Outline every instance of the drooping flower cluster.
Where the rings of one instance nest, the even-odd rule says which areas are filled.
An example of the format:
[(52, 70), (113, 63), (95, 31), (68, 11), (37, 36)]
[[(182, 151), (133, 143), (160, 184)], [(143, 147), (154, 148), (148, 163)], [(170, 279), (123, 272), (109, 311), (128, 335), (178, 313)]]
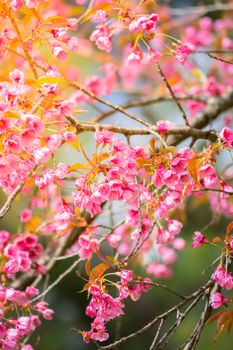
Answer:
[(152, 281), (148, 278), (142, 278), (136, 277), (135, 281), (141, 284), (131, 284), (134, 277), (132, 271), (128, 270), (122, 270), (120, 273), (120, 281), (116, 284), (119, 291), (119, 296), (115, 298), (109, 294), (103, 291), (103, 284), (101, 288), (99, 284), (93, 284), (89, 287), (88, 291), (91, 295), (91, 299), (86, 309), (86, 314), (90, 317), (95, 319), (91, 324), (91, 330), (87, 332), (79, 331), (82, 333), (84, 341), (88, 342), (91, 340), (98, 341), (102, 342), (108, 339), (109, 335), (106, 329), (105, 323), (111, 320), (121, 316), (125, 313), (123, 310), (125, 306), (122, 301), (128, 297), (135, 301), (139, 299), (142, 292), (148, 291), (152, 286)]
[(225, 269), (220, 266), (215, 270), (215, 271), (212, 277), (214, 281), (220, 285), (223, 289), (230, 290), (233, 288), (233, 278), (231, 274), (232, 273), (227, 272)]
[[(40, 314), (45, 319), (52, 320), (54, 311), (48, 308), (48, 303), (42, 302), (31, 304), (31, 297), (38, 295), (39, 291), (38, 289), (31, 287), (26, 288), (25, 292), (12, 288), (8, 288), (0, 284), (0, 295), (1, 319), (0, 324), (1, 348), (4, 350), (28, 349), (32, 350), (33, 349), (29, 344), (22, 347), (20, 345), (24, 338), (28, 336), (35, 331), (35, 330), (41, 323)], [(20, 316), (19, 312), (21, 309), (25, 311)], [(18, 312), (12, 313), (17, 308)]]

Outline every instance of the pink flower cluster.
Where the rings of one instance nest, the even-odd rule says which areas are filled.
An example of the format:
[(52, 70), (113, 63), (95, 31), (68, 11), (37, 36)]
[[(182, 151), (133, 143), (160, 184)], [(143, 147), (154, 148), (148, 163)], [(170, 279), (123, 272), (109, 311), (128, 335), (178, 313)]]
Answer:
[(203, 245), (203, 244), (208, 243), (208, 240), (207, 239), (201, 232), (197, 231), (195, 233), (194, 231), (194, 236), (192, 244), (193, 249), (194, 248), (196, 248)]
[(222, 140), (226, 143), (228, 147), (233, 148), (233, 130), (227, 127), (226, 127), (220, 132), (220, 136)]
[[(47, 307), (47, 303), (43, 302), (40, 302), (34, 305), (31, 304), (30, 298), (39, 294), (39, 290), (33, 287), (27, 287), (25, 292), (12, 288), (7, 288), (0, 284), (0, 305), (1, 309), (0, 318), (1, 318), (0, 325), (0, 338), (1, 349), (6, 350), (18, 350), (19, 348), (25, 350), (33, 350), (30, 344), (28, 344), (21, 348), (21, 344), (26, 337), (33, 332), (41, 323), (40, 317), (34, 312), (37, 311), (46, 319), (51, 321), (54, 312)], [(25, 315), (25, 308), (30, 309), (30, 315)], [(10, 311), (10, 316), (8, 319), (8, 314)], [(17, 308), (17, 312), (14, 312)], [(18, 314), (22, 312), (22, 315)]]
[(189, 43), (185, 43), (177, 47), (176, 52), (176, 57), (177, 61), (183, 64), (185, 63), (188, 57), (191, 53), (195, 51), (195, 46)]
[(214, 272), (212, 277), (214, 281), (220, 285), (223, 289), (230, 290), (233, 288), (233, 279), (232, 275), (220, 266)]
[(112, 36), (109, 29), (107, 25), (104, 24), (97, 27), (90, 37), (90, 40), (95, 42), (98, 48), (107, 52), (110, 52), (112, 49)]
[[(175, 238), (181, 231), (182, 225), (179, 221), (169, 219), (169, 211), (182, 204), (183, 200), (191, 194), (193, 190), (197, 191), (201, 186), (213, 188), (217, 188), (223, 184), (218, 177), (214, 168), (211, 163), (203, 162), (198, 170), (198, 184), (189, 170), (189, 163), (195, 156), (191, 148), (184, 148), (167, 156), (155, 165), (153, 157), (140, 147), (132, 147), (117, 139), (113, 133), (106, 130), (100, 130), (95, 133), (97, 147), (102, 146), (106, 149), (107, 156), (99, 168), (98, 174), (93, 177), (91, 169), (85, 176), (79, 177), (76, 181), (76, 187), (77, 191), (73, 193), (74, 205), (86, 210), (93, 216), (102, 212), (102, 204), (108, 201), (120, 201), (127, 206), (126, 222), (105, 237), (111, 247), (117, 248), (119, 253), (127, 256), (133, 248), (139, 238), (139, 245), (147, 235), (151, 231), (146, 243), (142, 245), (140, 251), (144, 254), (149, 254), (150, 250), (155, 249), (159, 257), (159, 261), (148, 262), (148, 272), (159, 278), (171, 276), (172, 272), (168, 265), (174, 262), (176, 258), (176, 250), (183, 249), (185, 244), (183, 238)], [(94, 232), (87, 234), (82, 234), (76, 244), (75, 251), (79, 252), (80, 256), (85, 259), (90, 258), (99, 244)], [(141, 227), (139, 227), (138, 198), (138, 192), (140, 196), (140, 201), (143, 209), (144, 204), (156, 211), (157, 220), (162, 218), (166, 224), (160, 228), (152, 227), (153, 215), (146, 212), (142, 209), (141, 216)], [(197, 247), (208, 242), (201, 232), (195, 232), (195, 238), (192, 246)], [(166, 121), (158, 124), (161, 134), (165, 133), (171, 126)], [(143, 182), (135, 183), (135, 176), (145, 179)], [(211, 148), (203, 151), (203, 157), (211, 152)], [(147, 169), (140, 165), (146, 160)], [(151, 166), (150, 176), (148, 172), (148, 166)]]
[(8, 260), (3, 267), (3, 271), (9, 276), (15, 277), (14, 276), (16, 273), (29, 271), (31, 267), (33, 267), (40, 272), (42, 267), (37, 262), (42, 255), (44, 249), (42, 245), (38, 241), (38, 236), (31, 234), (26, 234), (18, 235), (12, 240), (10, 234), (6, 231), (0, 231), (1, 247), (1, 253), (4, 258)]
[(154, 31), (159, 18), (158, 14), (154, 13), (151, 14), (147, 16), (140, 16), (130, 22), (129, 27), (129, 31), (136, 33), (143, 31), (147, 32), (149, 33)]
[(220, 307), (228, 301), (228, 299), (224, 297), (221, 293), (217, 292), (211, 297), (211, 307), (214, 309), (216, 309)]
[(152, 286), (152, 281), (148, 278), (135, 278), (136, 283), (141, 283), (134, 285), (129, 285), (133, 279), (133, 275), (132, 271), (128, 270), (124, 270), (120, 272), (120, 281), (117, 285), (119, 289), (119, 297), (114, 298), (107, 293), (102, 291), (99, 285), (93, 284), (89, 287), (88, 291), (91, 295), (91, 299), (86, 309), (86, 314), (90, 317), (95, 319), (91, 324), (91, 330), (87, 332), (80, 332), (83, 336), (84, 341), (88, 343), (91, 340), (98, 341), (102, 342), (108, 339), (109, 335), (106, 329), (105, 323), (111, 320), (121, 316), (125, 313), (123, 310), (125, 306), (121, 301), (129, 296), (135, 301), (139, 299), (143, 291), (145, 292), (149, 290)]

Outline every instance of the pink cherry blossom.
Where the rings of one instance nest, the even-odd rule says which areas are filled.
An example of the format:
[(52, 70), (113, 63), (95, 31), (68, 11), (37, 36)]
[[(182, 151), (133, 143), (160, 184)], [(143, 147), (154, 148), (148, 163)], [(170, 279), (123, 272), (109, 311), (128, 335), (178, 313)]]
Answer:
[(225, 127), (225, 129), (224, 127), (220, 133), (220, 136), (223, 141), (226, 142), (227, 146), (232, 147), (233, 147), (233, 130), (227, 127)]
[(192, 245), (193, 248), (196, 248), (203, 245), (203, 244), (208, 243), (208, 240), (207, 239), (201, 232), (197, 231), (193, 233), (195, 234), (194, 235)]
[(214, 309), (221, 307), (226, 301), (227, 303), (227, 298), (224, 297), (221, 293), (217, 292), (211, 297), (211, 307)]

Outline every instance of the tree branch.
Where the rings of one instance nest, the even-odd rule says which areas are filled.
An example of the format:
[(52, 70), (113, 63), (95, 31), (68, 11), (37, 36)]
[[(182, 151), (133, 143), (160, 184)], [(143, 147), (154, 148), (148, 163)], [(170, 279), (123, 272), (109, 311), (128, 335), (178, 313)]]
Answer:
[(155, 317), (152, 321), (142, 328), (135, 332), (130, 334), (130, 335), (123, 337), (117, 341), (109, 345), (97, 348), (99, 349), (97, 350), (108, 350), (113, 349), (117, 346), (122, 344), (130, 340), (143, 333), (155, 325), (159, 320), (164, 319), (165, 319), (173, 313), (178, 310), (189, 301), (199, 297), (199, 295), (205, 293), (206, 290), (212, 285), (213, 281), (211, 280), (207, 282), (207, 284), (200, 288), (184, 300), (179, 303), (167, 311), (160, 315)]
[[(110, 124), (99, 124), (92, 122), (88, 122), (90, 123), (80, 121), (70, 116), (65, 117), (76, 129), (78, 133), (89, 131), (90, 132), (94, 132), (98, 130), (106, 129), (113, 132), (127, 136), (140, 135), (152, 135), (156, 133), (158, 138), (158, 130), (156, 127), (152, 127), (148, 128), (148, 127), (142, 129), (140, 128), (126, 128)], [(183, 138), (191, 137), (209, 140), (213, 142), (217, 140), (217, 136), (215, 132), (211, 130), (209, 131), (203, 131), (198, 129), (186, 127), (178, 127), (167, 131), (166, 134), (167, 135), (179, 136)]]
[[(169, 96), (160, 96), (156, 98), (145, 99), (141, 100), (130, 101), (120, 107), (124, 109), (128, 109), (136, 107), (142, 107), (163, 102), (174, 102), (173, 98)], [(202, 102), (206, 102), (207, 98), (203, 97), (187, 95), (176, 95), (177, 100), (187, 101), (189, 100), (193, 100)], [(93, 119), (94, 122), (98, 122), (110, 116), (116, 112), (115, 110), (111, 110), (106, 112), (105, 112), (94, 118)]]
[[(196, 116), (195, 120), (190, 126), (195, 129), (201, 129), (205, 127), (210, 123), (217, 119), (218, 117), (221, 113), (226, 111), (233, 107), (233, 89), (230, 90), (230, 91), (219, 97), (213, 98), (208, 99), (207, 104), (207, 105), (204, 111), (200, 113)], [(171, 138), (168, 140), (168, 144), (176, 145), (191, 135), (185, 135), (187, 136), (182, 135)]]
[(186, 126), (190, 126), (189, 123), (188, 119), (183, 107), (182, 106), (180, 102), (177, 98), (175, 94), (172, 89), (172, 88), (167, 79), (164, 73), (159, 64), (157, 64), (157, 69), (161, 77), (170, 93), (177, 106), (181, 113), (183, 118), (186, 125)]

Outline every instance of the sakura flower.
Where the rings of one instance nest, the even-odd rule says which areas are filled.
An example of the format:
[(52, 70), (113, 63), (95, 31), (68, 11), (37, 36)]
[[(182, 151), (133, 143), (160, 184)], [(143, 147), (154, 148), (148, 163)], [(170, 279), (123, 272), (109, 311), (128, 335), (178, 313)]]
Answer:
[(182, 238), (176, 238), (172, 243), (173, 247), (177, 250), (183, 250), (185, 247), (185, 240)]
[(128, 66), (133, 65), (138, 65), (142, 62), (143, 58), (143, 54), (141, 50), (139, 49), (141, 48), (137, 48), (131, 47), (127, 60), (127, 64)]
[(148, 32), (152, 32), (154, 30), (159, 19), (159, 16), (156, 14), (154, 13), (148, 16), (141, 16), (133, 20), (129, 25), (129, 31), (136, 33), (144, 30)]
[(32, 8), (36, 7), (37, 1), (38, 0), (25, 0), (25, 3), (28, 8)]
[(32, 346), (30, 344), (26, 344), (20, 349), (23, 350), (34, 350)]
[(183, 224), (177, 220), (172, 220), (171, 218), (168, 222), (168, 228), (169, 232), (173, 234), (174, 235), (175, 235), (179, 234), (183, 226)]
[(30, 317), (26, 316), (21, 316), (23, 317), (19, 317), (17, 321), (16, 327), (20, 332), (22, 334), (28, 334), (31, 330), (31, 321)]
[(196, 248), (203, 245), (203, 244), (208, 243), (208, 240), (206, 238), (201, 232), (197, 231), (195, 233), (194, 231), (194, 236), (192, 244), (193, 249), (194, 248)]
[(95, 41), (96, 44), (98, 48), (107, 52), (110, 52), (112, 49), (112, 36), (110, 33), (109, 28), (105, 25), (104, 25), (97, 27), (97, 28), (92, 34), (90, 38), (91, 41)]
[(25, 292), (27, 296), (35, 296), (39, 294), (39, 290), (36, 288), (31, 286), (27, 286), (29, 287), (26, 287)]
[(224, 297), (221, 293), (217, 292), (211, 297), (211, 307), (214, 309), (221, 307), (225, 302), (227, 302), (228, 299)]
[(146, 57), (146, 62), (149, 63), (154, 63), (158, 62), (161, 58), (161, 53), (160, 55), (159, 51), (152, 50), (150, 47), (148, 50), (148, 53)]
[(63, 60), (67, 59), (68, 55), (67, 54), (62, 47), (56, 46), (52, 48), (52, 51), (55, 57), (59, 60)]
[(230, 242), (230, 246), (233, 252), (233, 237)]
[(166, 134), (166, 132), (170, 130), (175, 127), (175, 124), (171, 122), (168, 120), (161, 120), (157, 122), (156, 125), (158, 129), (158, 131), (162, 136)]
[(96, 23), (104, 23), (106, 21), (107, 17), (107, 16), (106, 12), (102, 10), (98, 10), (92, 17), (92, 21)]
[(21, 71), (17, 69), (16, 69), (10, 73), (9, 76), (10, 80), (16, 83), (19, 83), (20, 84), (24, 82), (24, 73)]
[(26, 222), (30, 221), (32, 218), (32, 211), (29, 209), (25, 209), (21, 212), (20, 216), (20, 220), (25, 223)]
[(48, 320), (52, 320), (53, 319), (54, 311), (52, 309), (46, 308), (42, 313), (43, 317)]
[(183, 64), (185, 63), (188, 57), (191, 53), (195, 51), (195, 46), (189, 43), (185, 43), (177, 47), (176, 52), (176, 57), (177, 61)]
[(97, 144), (101, 144), (101, 143), (105, 144), (109, 144), (109, 143), (113, 142), (114, 138), (115, 138), (114, 133), (105, 129), (101, 130), (97, 130), (95, 133), (95, 139), (97, 143)]
[(172, 270), (168, 267), (163, 264), (158, 263), (154, 263), (147, 266), (147, 272), (152, 275), (153, 275), (157, 278), (170, 278), (172, 275)]
[(131, 281), (132, 281), (133, 277), (133, 272), (129, 270), (123, 270), (120, 272), (121, 282), (121, 283), (126, 284)]
[(223, 141), (226, 142), (227, 146), (232, 147), (233, 147), (233, 130), (227, 127), (225, 127), (225, 129), (224, 127), (220, 133), (220, 136)]
[(223, 289), (230, 290), (233, 288), (233, 279), (232, 275), (225, 270), (221, 267), (219, 266), (215, 271), (212, 276), (213, 280), (219, 284)]

